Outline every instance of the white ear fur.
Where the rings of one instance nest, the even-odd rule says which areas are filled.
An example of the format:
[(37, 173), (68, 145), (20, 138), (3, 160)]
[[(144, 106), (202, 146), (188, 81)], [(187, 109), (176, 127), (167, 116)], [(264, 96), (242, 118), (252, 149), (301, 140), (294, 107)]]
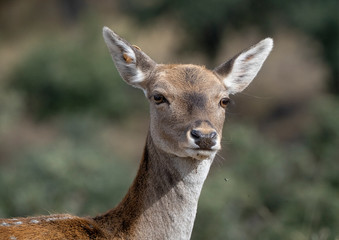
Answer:
[(222, 78), (225, 85), (230, 95), (243, 91), (251, 82), (255, 77), (269, 54), (273, 47), (273, 40), (270, 38), (266, 38), (250, 48), (242, 52), (233, 58), (229, 61), (215, 69), (214, 72)]
[(103, 36), (110, 53), (118, 71), (123, 79), (129, 84), (135, 87), (145, 90), (142, 84), (145, 80), (147, 74), (156, 63), (151, 59), (137, 47), (131, 45), (125, 40), (120, 37), (110, 29), (107, 27), (103, 27)]

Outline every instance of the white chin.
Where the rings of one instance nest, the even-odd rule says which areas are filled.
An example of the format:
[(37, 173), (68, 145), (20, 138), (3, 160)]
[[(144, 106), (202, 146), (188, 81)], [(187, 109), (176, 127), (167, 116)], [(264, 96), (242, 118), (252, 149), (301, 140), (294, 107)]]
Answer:
[(189, 156), (193, 158), (198, 160), (213, 159), (215, 157), (216, 151), (204, 150), (198, 150), (190, 149), (186, 151)]

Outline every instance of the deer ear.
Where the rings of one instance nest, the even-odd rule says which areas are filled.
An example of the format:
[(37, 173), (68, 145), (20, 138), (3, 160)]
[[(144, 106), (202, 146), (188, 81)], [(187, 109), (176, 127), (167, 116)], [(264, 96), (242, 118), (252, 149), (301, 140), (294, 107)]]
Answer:
[(117, 69), (124, 80), (129, 84), (135, 87), (143, 89), (145, 92), (145, 81), (148, 75), (152, 70), (156, 64), (153, 60), (144, 53), (143, 53), (139, 47), (130, 45), (128, 42), (120, 37), (110, 29), (107, 27), (103, 27), (103, 36), (110, 53)]
[(273, 40), (270, 38), (266, 38), (255, 45), (244, 51), (240, 53), (227, 62), (214, 69), (214, 73), (215, 73), (221, 78), (227, 89), (230, 94), (235, 94), (242, 91), (247, 87), (257, 74), (273, 47)]

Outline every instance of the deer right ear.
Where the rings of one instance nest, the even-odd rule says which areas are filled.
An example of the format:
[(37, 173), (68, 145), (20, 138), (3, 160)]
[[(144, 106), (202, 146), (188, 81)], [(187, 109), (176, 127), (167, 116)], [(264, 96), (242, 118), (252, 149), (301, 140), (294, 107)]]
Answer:
[(130, 45), (128, 42), (120, 37), (110, 29), (107, 27), (103, 27), (103, 36), (110, 53), (117, 69), (123, 79), (129, 84), (135, 87), (143, 89), (145, 92), (145, 80), (148, 74), (152, 71), (156, 64), (153, 60), (144, 53), (139, 47)]
[(270, 38), (266, 38), (255, 45), (244, 51), (240, 53), (227, 62), (214, 69), (214, 73), (221, 78), (229, 93), (230, 94), (234, 94), (243, 91), (251, 82), (257, 74), (273, 47), (273, 40)]

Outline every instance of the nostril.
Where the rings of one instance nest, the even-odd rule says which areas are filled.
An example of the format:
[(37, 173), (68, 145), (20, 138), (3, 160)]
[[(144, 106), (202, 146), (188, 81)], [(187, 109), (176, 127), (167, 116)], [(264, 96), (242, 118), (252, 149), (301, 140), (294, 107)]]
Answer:
[(195, 140), (210, 139), (215, 139), (217, 137), (217, 133), (215, 131), (211, 131), (213, 132), (207, 134), (203, 134), (201, 131), (193, 129), (192, 131), (191, 129), (191, 135)]
[[(194, 144), (198, 146), (198, 149), (203, 150), (212, 150), (212, 149), (217, 143), (217, 136), (218, 136), (217, 132), (211, 129), (203, 129), (203, 131), (201, 131), (197, 129), (193, 129), (190, 131), (190, 135), (192, 139), (194, 142)], [(206, 133), (203, 132), (205, 131)]]
[(191, 135), (194, 139), (198, 139), (202, 137), (202, 133), (200, 131), (196, 130), (191, 130)]
[(208, 135), (210, 136), (208, 137), (213, 139), (217, 137), (217, 133), (216, 132), (212, 132)]

